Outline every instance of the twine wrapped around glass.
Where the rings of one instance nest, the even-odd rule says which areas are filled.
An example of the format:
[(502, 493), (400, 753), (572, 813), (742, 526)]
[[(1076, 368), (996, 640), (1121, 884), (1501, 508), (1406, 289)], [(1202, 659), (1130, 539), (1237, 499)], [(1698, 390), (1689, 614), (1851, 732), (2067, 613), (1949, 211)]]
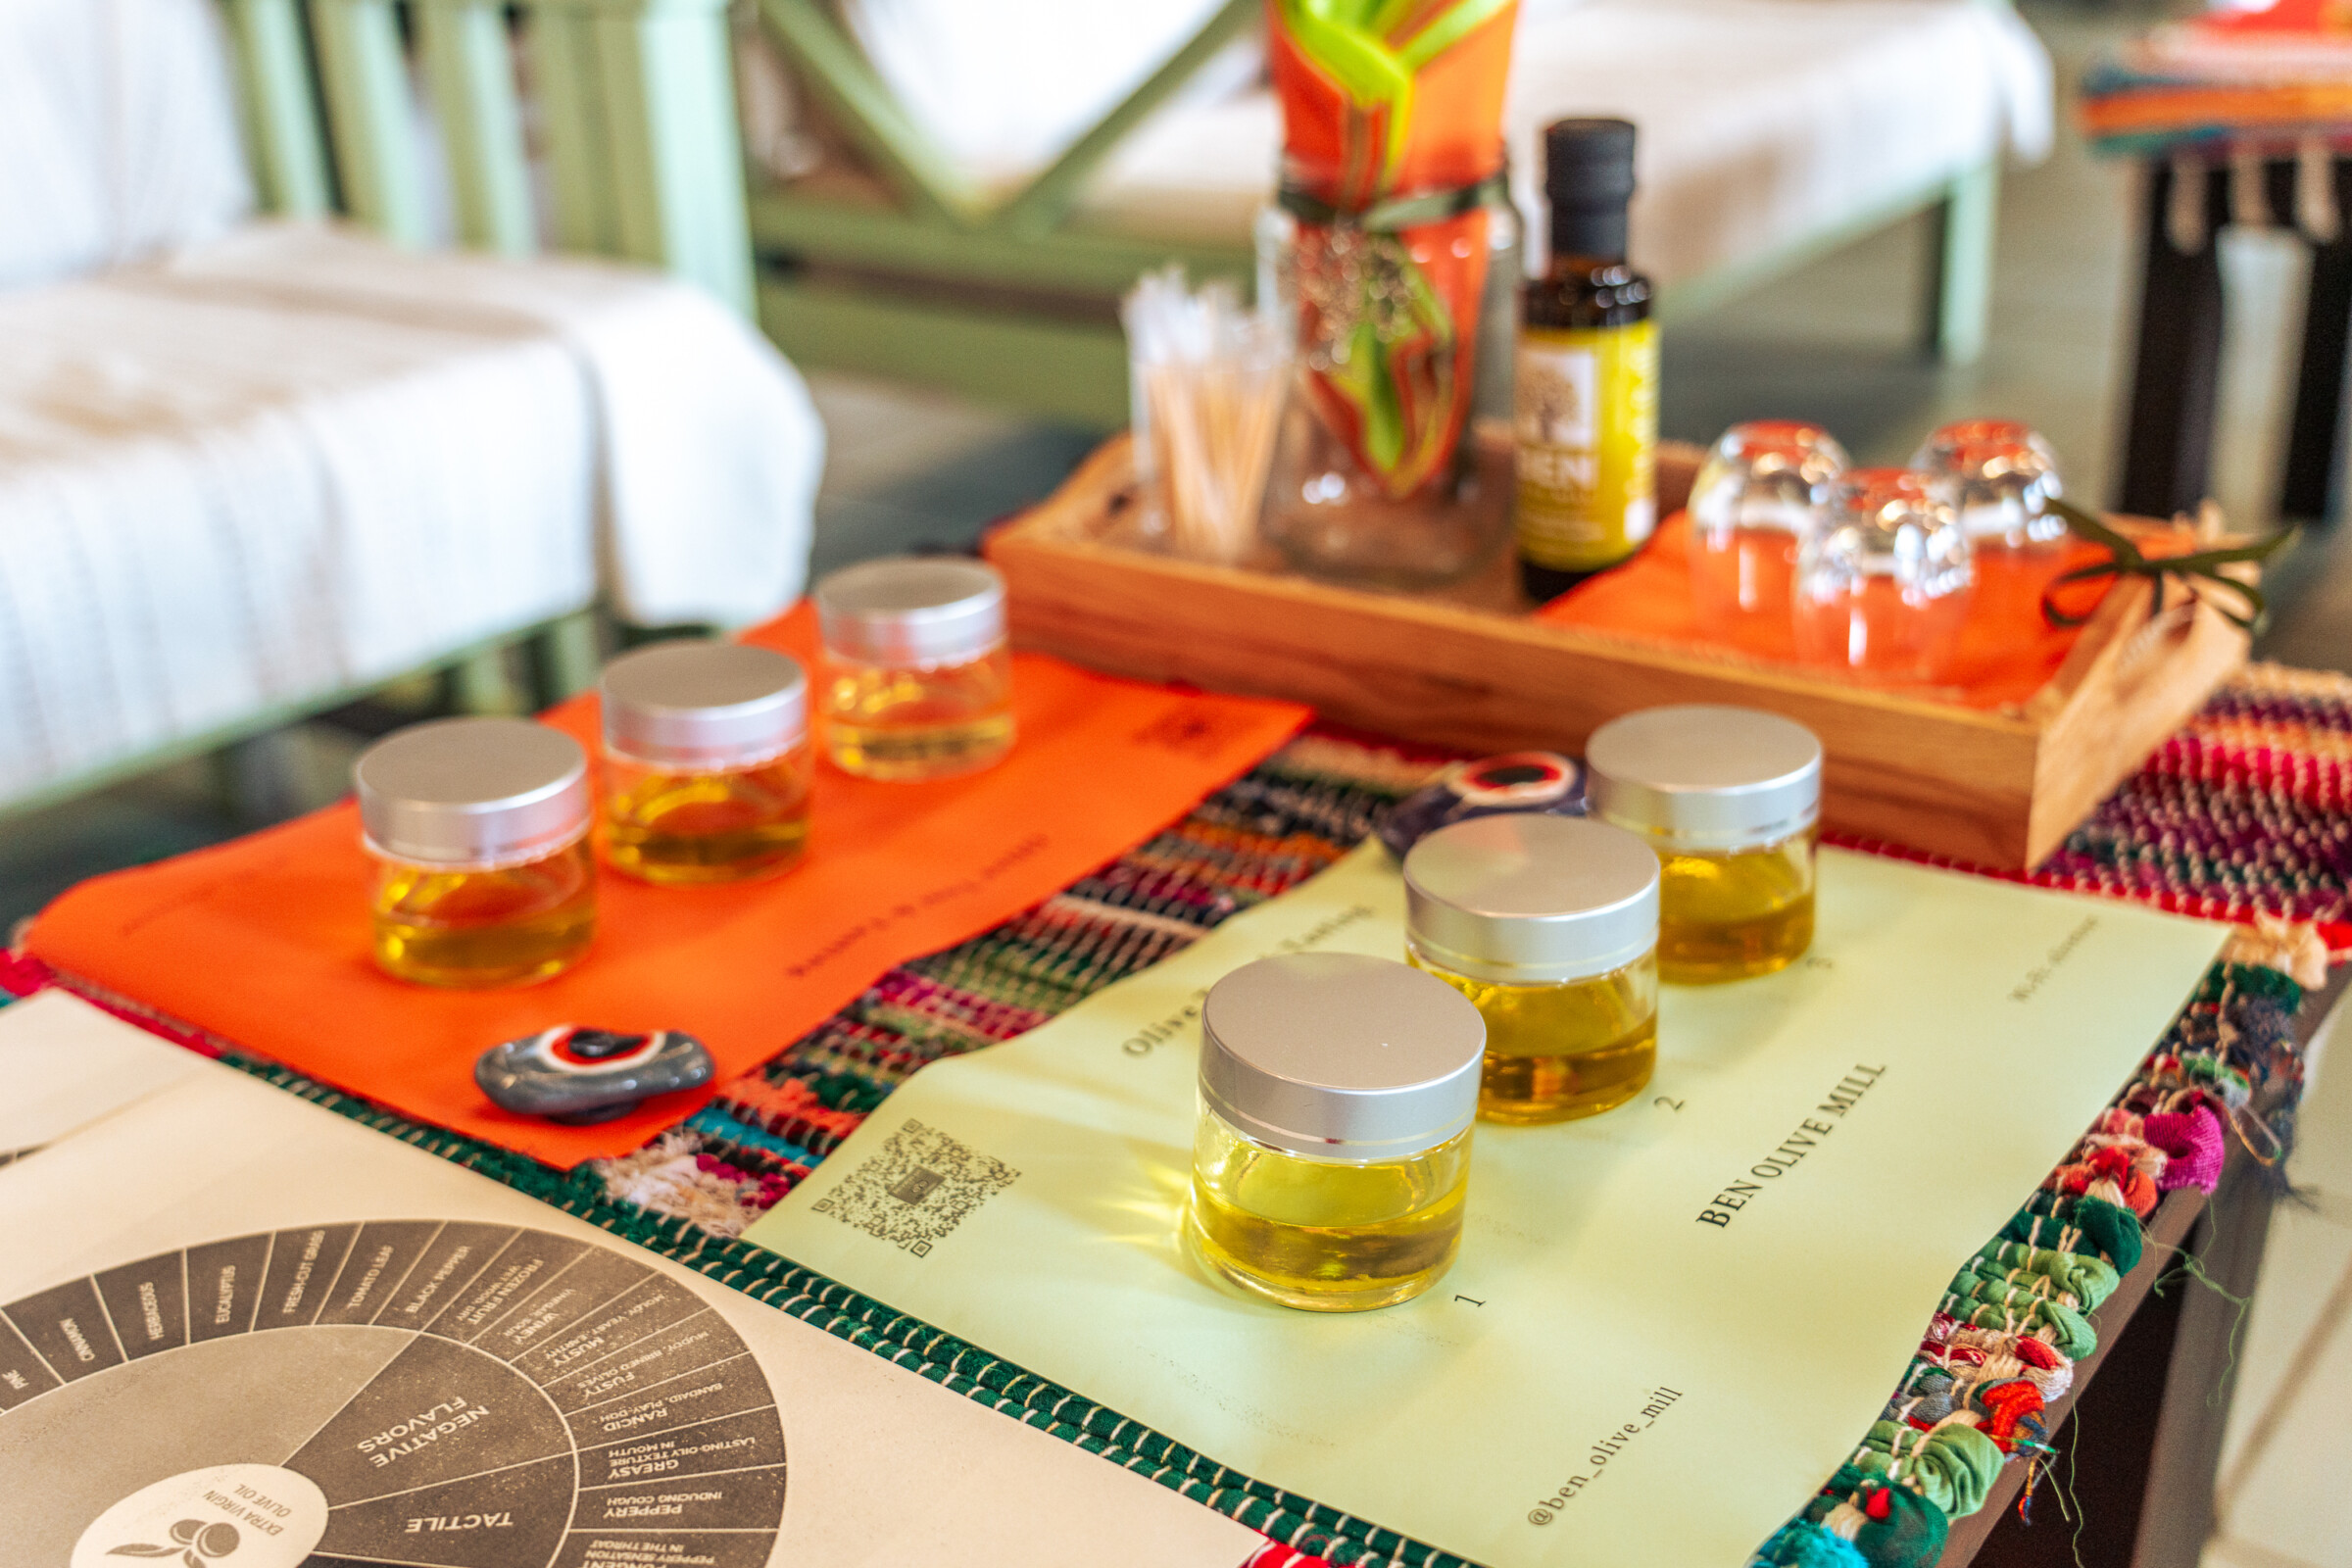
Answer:
[(1510, 350), (1522, 227), (1506, 194), (1500, 119), (1517, 0), (1268, 0), (1270, 70), (1285, 121), (1280, 205), (1259, 227), (1260, 297), (1277, 300), (1297, 343), (1296, 380), (1277, 442), (1261, 529), (1304, 571), (1409, 587), (1456, 579), (1488, 561), (1508, 533)]

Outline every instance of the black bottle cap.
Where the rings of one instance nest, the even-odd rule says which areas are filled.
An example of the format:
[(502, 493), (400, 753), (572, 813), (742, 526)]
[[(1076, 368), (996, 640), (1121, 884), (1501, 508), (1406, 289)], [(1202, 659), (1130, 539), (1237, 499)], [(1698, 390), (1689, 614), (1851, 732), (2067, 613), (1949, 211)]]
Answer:
[(1545, 129), (1546, 192), (1551, 212), (1551, 249), (1553, 254), (1621, 261), (1627, 253), (1627, 205), (1636, 188), (1634, 172), (1635, 124), (1619, 119), (1571, 119), (1553, 122)]

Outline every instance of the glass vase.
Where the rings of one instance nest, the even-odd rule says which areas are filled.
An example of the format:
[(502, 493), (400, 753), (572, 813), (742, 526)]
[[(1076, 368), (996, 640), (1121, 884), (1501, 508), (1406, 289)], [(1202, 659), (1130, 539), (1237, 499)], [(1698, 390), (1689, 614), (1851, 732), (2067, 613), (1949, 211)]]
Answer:
[[(1506, 193), (1494, 198), (1444, 221), (1381, 233), (1343, 223), (1315, 224), (1276, 208), (1262, 214), (1257, 230), (1260, 298), (1274, 298), (1298, 347), (1293, 383), (1280, 423), (1261, 516), (1261, 531), (1297, 568), (1319, 577), (1404, 589), (1442, 585), (1473, 573), (1492, 560), (1510, 536), (1512, 493), (1512, 358), (1524, 228)], [(1365, 461), (1363, 423), (1328, 389), (1367, 356), (1396, 356), (1397, 343), (1428, 326), (1413, 317), (1416, 291), (1407, 272), (1442, 257), (1458, 265), (1474, 257), (1480, 277), (1438, 333), (1404, 360), (1412, 372), (1399, 400), (1420, 399), (1422, 451), (1402, 432), (1376, 449), (1395, 455), (1386, 466)], [(1458, 406), (1451, 419), (1429, 416), (1445, 401)]]
[(1509, 424), (1511, 353), (1522, 227), (1508, 200), (1500, 124), (1516, 18), (1516, 0), (1428, 0), (1412, 5), (1336, 5), (1317, 0), (1267, 0), (1267, 73), (1282, 111), (1284, 134), (1278, 209), (1259, 229), (1261, 300), (1276, 301), (1294, 350), (1293, 382), (1272, 457), (1260, 531), (1304, 572), (1405, 589), (1440, 584), (1471, 573), (1494, 555), (1507, 535), (1513, 485)]

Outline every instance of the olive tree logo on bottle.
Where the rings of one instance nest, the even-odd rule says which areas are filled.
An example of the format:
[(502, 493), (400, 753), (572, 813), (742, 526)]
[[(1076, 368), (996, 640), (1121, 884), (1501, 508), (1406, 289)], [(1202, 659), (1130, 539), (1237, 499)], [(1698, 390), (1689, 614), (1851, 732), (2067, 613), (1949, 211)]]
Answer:
[(241, 1543), (240, 1534), (234, 1526), (224, 1521), (182, 1519), (172, 1524), (170, 1530), (171, 1544), (127, 1544), (112, 1547), (107, 1555), (142, 1558), (156, 1558), (179, 1555), (187, 1568), (212, 1568), (213, 1563), (233, 1553)]
[[(1522, 353), (1516, 374), (1517, 435), (1522, 447), (1562, 449), (1573, 454), (1590, 454), (1596, 441), (1595, 388), (1597, 362), (1592, 352)], [(1592, 483), (1588, 471), (1581, 487), (1589, 489)]]

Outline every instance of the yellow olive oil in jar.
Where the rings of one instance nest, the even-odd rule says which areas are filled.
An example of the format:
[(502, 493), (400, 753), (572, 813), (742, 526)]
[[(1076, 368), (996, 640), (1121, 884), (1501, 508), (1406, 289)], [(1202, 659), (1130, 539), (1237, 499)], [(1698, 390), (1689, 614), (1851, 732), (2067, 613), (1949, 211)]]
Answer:
[(1259, 960), (1224, 976), (1203, 1001), (1199, 1120), (1187, 1236), (1196, 1256), (1223, 1279), (1281, 1304), (1314, 1311), (1363, 1310), (1404, 1300), (1425, 1291), (1452, 1264), (1460, 1243), (1484, 1029), (1478, 1014), (1456, 992), (1399, 963), (1357, 955), (1298, 954)]
[(1794, 721), (1747, 709), (1691, 705), (1644, 710), (1602, 724), (1588, 742), (1589, 794), (1593, 815), (1642, 836), (1655, 850), (1662, 866), (1659, 953), (1660, 977), (1671, 983), (1713, 983), (1779, 971), (1805, 954), (1813, 939), (1815, 906), (1815, 854), (1823, 752), (1814, 734)]
[(808, 837), (810, 765), (807, 729), (807, 683), (798, 662), (773, 650), (730, 643), (679, 641), (640, 649), (610, 663), (601, 682), (605, 760), (606, 856), (614, 869), (660, 885), (730, 882), (772, 874), (799, 860)]
[(913, 781), (974, 771), (999, 761), (1013, 742), (1012, 662), (1006, 638), (1004, 580), (985, 563), (959, 558), (892, 558), (846, 567), (823, 578), (814, 591), (827, 655), (823, 705), (828, 754), (843, 770), (872, 779)]
[(377, 861), (371, 898), (373, 957), (395, 978), (425, 985), (466, 988), (524, 984), (552, 977), (577, 962), (588, 947), (595, 925), (595, 869), (586, 839), (592, 812), (585, 753), (569, 736), (525, 719), (455, 718), (413, 725), (369, 747), (354, 767), (366, 846)]
[(1601, 823), (1530, 813), (1507, 813), (1458, 822), (1423, 837), (1405, 857), (1408, 958), (1465, 995), (1487, 1022), (1480, 1116), (1511, 1124), (1547, 1123), (1598, 1114), (1628, 1102), (1649, 1081), (1655, 1065), (1660, 876), (1657, 858), (1638, 838)]

